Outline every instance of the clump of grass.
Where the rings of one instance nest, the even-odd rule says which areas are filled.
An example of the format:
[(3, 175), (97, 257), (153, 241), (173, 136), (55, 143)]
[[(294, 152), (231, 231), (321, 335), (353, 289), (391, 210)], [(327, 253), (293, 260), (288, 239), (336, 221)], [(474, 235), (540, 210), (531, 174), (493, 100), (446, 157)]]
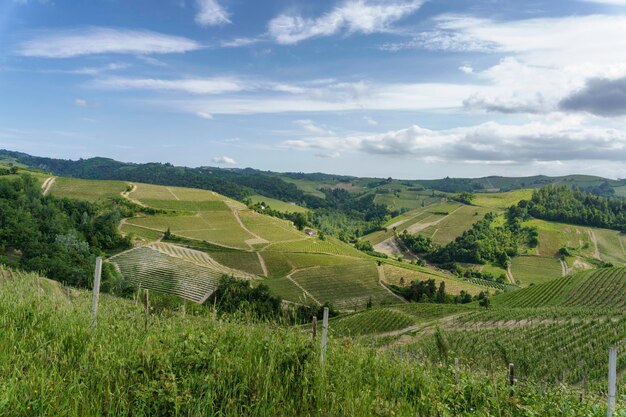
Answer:
[(566, 415), (571, 416), (601, 416), (605, 411), (596, 397), (581, 401), (578, 396), (557, 390), (544, 390), (531, 385), (519, 385), (515, 397), (510, 397), (503, 375), (498, 381), (486, 376), (463, 371), (458, 385), (454, 385), (454, 372), (450, 367), (424, 364), (406, 354), (401, 358), (391, 350), (379, 351), (343, 340), (330, 340), (325, 368), (320, 364), (318, 343), (298, 330), (279, 326), (212, 319), (212, 315), (152, 314), (145, 330), (142, 305), (102, 294), (96, 331), (90, 332), (90, 293), (73, 291), (69, 297), (58, 291), (49, 291), (37, 284), (41, 278), (31, 274), (14, 276), (5, 270), (0, 285), (0, 415), (5, 416), (292, 416), (486, 416)]

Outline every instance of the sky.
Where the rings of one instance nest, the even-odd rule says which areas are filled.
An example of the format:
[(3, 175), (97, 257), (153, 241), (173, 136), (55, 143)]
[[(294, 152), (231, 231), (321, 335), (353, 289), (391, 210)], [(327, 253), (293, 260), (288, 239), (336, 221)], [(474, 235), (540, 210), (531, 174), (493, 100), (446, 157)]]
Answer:
[(626, 0), (274, 0), (0, 0), (0, 148), (58, 158), (73, 159), (100, 156), (131, 162), (165, 162), (188, 166), (250, 167), (275, 171), (316, 172), (409, 179), (451, 177), (593, 174), (611, 178), (626, 178)]

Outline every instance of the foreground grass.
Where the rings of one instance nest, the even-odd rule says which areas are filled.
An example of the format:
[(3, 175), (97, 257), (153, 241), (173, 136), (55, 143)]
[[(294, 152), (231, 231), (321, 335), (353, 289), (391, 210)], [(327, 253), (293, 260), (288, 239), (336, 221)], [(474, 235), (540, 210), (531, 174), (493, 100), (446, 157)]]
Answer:
[(97, 330), (90, 332), (89, 293), (75, 291), (69, 299), (60, 291), (40, 286), (41, 279), (33, 275), (12, 275), (4, 271), (0, 286), (0, 415), (5, 416), (171, 416), (449, 416), (602, 416), (606, 411), (599, 398), (589, 398), (584, 401), (557, 388), (546, 389), (520, 383), (512, 397), (503, 379), (462, 372), (457, 386), (450, 367), (424, 365), (406, 355), (403, 359), (389, 351), (378, 351), (346, 341), (330, 339), (326, 367), (321, 368), (318, 344), (296, 330), (274, 326), (214, 320), (209, 316), (186, 316), (168, 311), (151, 315), (146, 323), (140, 305), (103, 295), (101, 299)]

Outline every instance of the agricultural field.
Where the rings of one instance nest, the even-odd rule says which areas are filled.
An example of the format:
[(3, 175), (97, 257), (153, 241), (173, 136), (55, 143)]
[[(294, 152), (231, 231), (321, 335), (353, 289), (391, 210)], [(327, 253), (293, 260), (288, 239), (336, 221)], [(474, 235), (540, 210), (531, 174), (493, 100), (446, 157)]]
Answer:
[(128, 189), (129, 184), (122, 181), (110, 181), (88, 180), (60, 177), (56, 177), (50, 189), (49, 193), (54, 196), (71, 198), (92, 201), (102, 200), (119, 196)]
[(524, 287), (531, 285), (544, 283), (563, 276), (563, 268), (560, 261), (556, 258), (552, 257), (534, 256), (517, 256), (512, 259), (511, 270), (514, 278)]
[(304, 207), (300, 206), (294, 203), (285, 202), (280, 200), (275, 199), (259, 195), (254, 195), (249, 198), (253, 204), (260, 203), (266, 203), (271, 209), (286, 213), (295, 212), (299, 212), (304, 213), (309, 210)]
[(522, 200), (529, 200), (532, 196), (533, 190), (524, 189), (514, 191), (495, 193), (476, 193), (474, 198), (471, 204), (478, 206), (493, 209), (504, 210)]
[(438, 287), (443, 280), (445, 283), (446, 292), (450, 294), (456, 295), (463, 291), (475, 295), (486, 289), (477, 285), (472, 284), (452, 276), (448, 276), (431, 271), (425, 268), (419, 270), (418, 267), (405, 268), (393, 265), (385, 262), (382, 266), (384, 273), (384, 282), (390, 284), (401, 286), (408, 286), (413, 281), (421, 281), (430, 279), (434, 279)]
[(246, 241), (255, 239), (255, 237), (241, 228), (234, 214), (229, 210), (221, 210), (217, 211), (204, 211), (192, 216), (179, 216), (161, 215), (133, 218), (127, 220), (126, 224), (139, 226), (157, 231), (164, 232), (169, 229), (173, 234), (192, 239), (202, 240), (220, 245), (242, 249), (248, 249)]
[(494, 304), (507, 308), (526, 307), (545, 307), (549, 306), (570, 307), (582, 307), (606, 309), (619, 309), (624, 310), (626, 306), (626, 268), (605, 268), (580, 272), (576, 274), (553, 280), (543, 284), (535, 285), (525, 289), (504, 294), (494, 298)]
[(526, 226), (537, 227), (539, 234), (539, 244), (536, 250), (536, 254), (541, 256), (550, 257), (557, 256), (559, 251), (562, 247), (567, 246), (574, 254), (586, 257), (593, 257), (595, 253), (595, 249), (589, 229), (586, 227), (546, 221), (540, 220), (531, 220), (523, 224)]
[(398, 210), (402, 209), (407, 210), (412, 210), (421, 208), (439, 202), (440, 198), (431, 196), (431, 192), (427, 191), (413, 191), (403, 190), (397, 193), (390, 192), (388, 193), (380, 193), (376, 194), (374, 203), (386, 205), (391, 210)]
[[(504, 369), (512, 362), (515, 366), (515, 378), (521, 381), (529, 380), (550, 382), (555, 380), (569, 384), (580, 384), (584, 377), (591, 384), (604, 384), (607, 373), (607, 353), (610, 346), (623, 339), (626, 334), (626, 317), (618, 316), (614, 318), (586, 316), (570, 319), (554, 319), (531, 324), (526, 320), (507, 320), (506, 313), (503, 313), (499, 324), (481, 321), (480, 315), (472, 316), (473, 322), (459, 323), (459, 327), (445, 328), (434, 334), (418, 338), (418, 341), (408, 345), (407, 349), (437, 362), (452, 357), (459, 357), (463, 365), (487, 371), (493, 367)], [(621, 361), (619, 367), (620, 372), (626, 368), (626, 362)], [(442, 350), (441, 345), (445, 346), (445, 354)], [(626, 380), (622, 373), (621, 380)]]
[(597, 244), (600, 257), (603, 261), (612, 263), (617, 266), (620, 266), (626, 264), (626, 234), (622, 233), (618, 231), (603, 229), (592, 228), (593, 233), (597, 241)]
[(373, 261), (358, 262), (345, 265), (317, 267), (297, 271), (290, 276), (293, 280), (316, 299), (319, 303), (330, 302), (338, 309), (345, 310), (362, 309), (367, 303), (370, 298), (374, 304), (393, 303), (399, 300), (379, 284), (379, 277), (377, 268)]
[(124, 235), (131, 235), (135, 240), (141, 243), (148, 243), (156, 241), (163, 237), (163, 233), (155, 230), (137, 226), (133, 226), (125, 222), (121, 225), (120, 230)]
[(288, 177), (281, 176), (280, 178), (286, 182), (291, 183), (297, 186), (301, 190), (305, 193), (311, 195), (316, 196), (321, 198), (325, 198), (324, 193), (319, 190), (322, 185), (325, 185), (329, 187), (333, 184), (321, 184), (317, 182), (308, 180), (300, 179), (295, 179)]
[(245, 227), (253, 233), (270, 242), (274, 242), (300, 240), (306, 237), (303, 233), (298, 231), (291, 222), (284, 220), (262, 215), (254, 211), (248, 210), (246, 211), (240, 211), (238, 214)]
[(483, 218), (485, 214), (492, 210), (487, 208), (472, 206), (462, 205), (450, 212), (450, 214), (440, 219), (435, 223), (419, 231), (419, 234), (426, 236), (431, 237), (434, 243), (441, 245), (449, 243), (459, 236), (465, 231), (471, 228), (473, 224), (477, 222)]
[(318, 253), (325, 253), (330, 254), (364, 258), (367, 256), (350, 245), (349, 245), (332, 238), (326, 238), (324, 241), (317, 238), (308, 238), (291, 242), (276, 243), (268, 246), (264, 250), (272, 251), (291, 252)]

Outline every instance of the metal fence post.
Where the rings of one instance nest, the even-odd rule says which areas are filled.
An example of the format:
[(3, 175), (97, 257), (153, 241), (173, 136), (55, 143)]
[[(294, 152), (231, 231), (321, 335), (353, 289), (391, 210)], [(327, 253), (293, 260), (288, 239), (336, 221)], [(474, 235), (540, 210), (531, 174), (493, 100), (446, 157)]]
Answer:
[(99, 297), (101, 277), (102, 267), (102, 258), (97, 256), (96, 260), (96, 264), (94, 278), (93, 288), (92, 309), (91, 330), (94, 331), (97, 323), (97, 316)]
[(327, 340), (328, 321), (329, 317), (329, 311), (328, 307), (324, 307), (323, 318), (322, 336), (321, 345), (321, 360), (323, 366), (325, 362)]

